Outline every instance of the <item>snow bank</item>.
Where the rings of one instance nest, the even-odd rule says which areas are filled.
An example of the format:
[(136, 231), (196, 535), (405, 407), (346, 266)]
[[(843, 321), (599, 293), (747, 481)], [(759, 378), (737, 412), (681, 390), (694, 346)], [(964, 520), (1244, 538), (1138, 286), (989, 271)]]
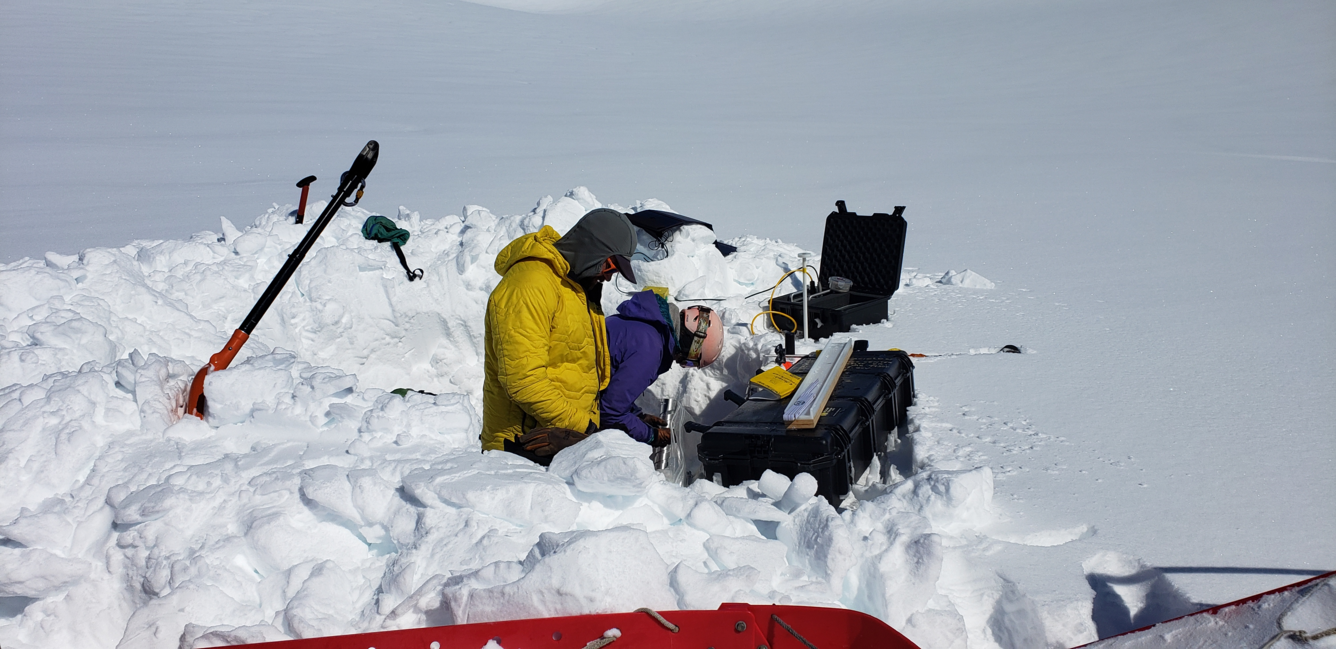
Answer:
[[(633, 609), (713, 608), (726, 601), (854, 607), (884, 619), (930, 647), (1016, 647), (1094, 639), (1088, 627), (1045, 628), (1043, 611), (1009, 580), (973, 562), (993, 518), (991, 470), (918, 456), (917, 474), (894, 485), (864, 481), (845, 512), (817, 497), (813, 478), (774, 475), (727, 489), (711, 483), (669, 484), (653, 469), (646, 446), (607, 430), (559, 454), (547, 470), (505, 452), (479, 453), (482, 314), (496, 276), (494, 256), (512, 238), (550, 224), (562, 232), (600, 202), (581, 187), (518, 216), (498, 216), (477, 205), (436, 221), (402, 208), (395, 220), (413, 235), (404, 251), (425, 281), (407, 283), (390, 248), (359, 236), (367, 211), (346, 208), (317, 243), (230, 368), (207, 377), (208, 420), (177, 419), (184, 389), (196, 369), (222, 345), (305, 232), (278, 205), (243, 230), (222, 219), (221, 233), (203, 232), (186, 241), (152, 241), (0, 266), (0, 500), (0, 644), (13, 648), (46, 646), (195, 647), (416, 626)], [(709, 299), (730, 325), (722, 361), (702, 371), (674, 368), (651, 388), (651, 397), (675, 396), (689, 419), (713, 420), (731, 408), (717, 396), (728, 386), (738, 390), (780, 338), (775, 334), (749, 335), (745, 325), (762, 307), (741, 297), (768, 287), (799, 263), (795, 246), (751, 237), (732, 240), (739, 252), (724, 258), (706, 227), (679, 230), (662, 261), (634, 263), (642, 282), (667, 287), (680, 304)], [(605, 289), (604, 308), (613, 309), (629, 286)], [(916, 426), (931, 426), (931, 411), (917, 410)], [(656, 200), (619, 209), (669, 208)], [(435, 393), (391, 394), (399, 386)]]

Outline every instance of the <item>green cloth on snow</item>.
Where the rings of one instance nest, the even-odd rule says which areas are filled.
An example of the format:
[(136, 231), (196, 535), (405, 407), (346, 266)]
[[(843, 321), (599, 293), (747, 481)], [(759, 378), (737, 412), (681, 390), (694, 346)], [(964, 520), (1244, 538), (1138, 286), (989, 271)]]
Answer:
[(385, 216), (373, 215), (367, 219), (362, 228), (362, 234), (367, 239), (383, 242), (393, 242), (402, 246), (406, 244), (411, 234), (406, 230), (398, 228), (394, 222)]

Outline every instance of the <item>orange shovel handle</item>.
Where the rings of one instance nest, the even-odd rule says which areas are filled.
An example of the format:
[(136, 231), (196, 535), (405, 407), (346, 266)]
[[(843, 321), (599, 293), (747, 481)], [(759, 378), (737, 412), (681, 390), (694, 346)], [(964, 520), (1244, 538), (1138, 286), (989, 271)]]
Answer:
[(187, 397), (186, 414), (195, 416), (203, 420), (205, 403), (203, 392), (205, 377), (212, 371), (222, 370), (228, 368), (230, 364), (249, 337), (247, 333), (238, 328), (233, 334), (223, 349), (210, 357), (209, 362), (199, 370), (192, 382)]

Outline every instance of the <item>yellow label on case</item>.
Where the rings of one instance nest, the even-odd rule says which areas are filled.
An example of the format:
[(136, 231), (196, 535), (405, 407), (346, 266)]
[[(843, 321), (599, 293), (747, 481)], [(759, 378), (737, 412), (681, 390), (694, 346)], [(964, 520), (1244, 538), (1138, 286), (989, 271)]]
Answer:
[(780, 366), (776, 366), (750, 379), (750, 383), (759, 388), (770, 391), (779, 399), (788, 397), (797, 389), (802, 379)]

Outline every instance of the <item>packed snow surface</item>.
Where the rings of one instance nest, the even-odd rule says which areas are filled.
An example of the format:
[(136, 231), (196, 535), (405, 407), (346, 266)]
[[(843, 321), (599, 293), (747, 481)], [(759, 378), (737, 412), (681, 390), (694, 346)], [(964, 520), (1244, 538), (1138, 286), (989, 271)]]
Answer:
[[(307, 637), (400, 627), (654, 608), (714, 608), (727, 601), (845, 606), (871, 613), (931, 646), (1068, 643), (1095, 639), (1088, 596), (1038, 605), (1007, 579), (979, 562), (995, 519), (993, 468), (925, 459), (906, 480), (894, 468), (870, 471), (843, 513), (819, 496), (812, 476), (769, 475), (728, 489), (706, 480), (670, 485), (653, 467), (647, 446), (608, 430), (558, 454), (547, 470), (506, 452), (479, 453), (482, 320), (497, 251), (515, 237), (549, 224), (562, 232), (600, 202), (581, 187), (558, 199), (544, 198), (527, 214), (500, 217), (479, 206), (437, 221), (404, 210), (396, 217), (412, 236), (406, 252), (428, 271), (423, 281), (408, 283), (389, 248), (357, 234), (367, 211), (347, 207), (335, 219), (230, 368), (207, 376), (208, 418), (177, 418), (185, 385), (207, 356), (217, 350), (305, 231), (278, 206), (243, 229), (223, 219), (220, 232), (21, 262), (2, 267), (5, 389), (0, 390), (0, 521), (4, 539), (0, 592), (10, 609), (0, 635), (6, 647), (51, 646), (190, 647), (225, 641)], [(666, 287), (680, 303), (710, 298), (730, 326), (723, 358), (702, 372), (674, 368), (652, 387), (652, 396), (675, 396), (690, 419), (706, 417), (725, 387), (740, 389), (781, 337), (746, 327), (762, 303), (743, 296), (771, 286), (798, 262), (796, 246), (748, 237), (732, 240), (738, 251), (724, 258), (706, 227), (688, 226), (673, 234), (665, 260), (634, 261), (639, 279)], [(1079, 538), (1079, 531), (1040, 534), (1039, 546)], [(936, 444), (923, 432), (915, 452), (929, 459)], [(603, 294), (609, 310), (625, 296), (615, 284)], [(620, 209), (671, 209), (656, 200)], [(919, 427), (935, 420), (927, 408), (916, 416)], [(396, 386), (436, 393), (391, 394)]]
[[(996, 472), (1015, 468), (972, 463), (970, 450), (933, 434), (946, 429), (928, 392), (914, 410), (906, 465), (869, 471), (841, 512), (818, 496), (812, 477), (772, 474), (728, 489), (700, 478), (685, 486), (667, 483), (649, 460), (649, 448), (612, 429), (559, 453), (547, 470), (506, 452), (479, 453), (482, 318), (497, 250), (515, 237), (549, 224), (562, 232), (600, 202), (581, 187), (518, 216), (498, 216), (479, 206), (437, 221), (403, 210), (397, 221), (413, 235), (407, 253), (429, 271), (423, 281), (409, 283), (389, 248), (359, 236), (366, 210), (343, 208), (230, 368), (207, 376), (208, 418), (178, 417), (185, 387), (197, 368), (219, 347), (306, 230), (276, 206), (243, 230), (223, 219), (221, 232), (19, 262), (0, 268), (5, 339), (0, 410), (1, 527), (0, 594), (8, 610), (0, 634), (6, 647), (71, 646), (169, 647), (327, 635), (402, 627), (654, 608), (714, 608), (726, 601), (847, 606), (879, 617), (927, 647), (1068, 646), (1096, 639), (1103, 612), (1085, 588), (1033, 597), (989, 562), (1003, 544), (1045, 549), (1090, 536), (1089, 526), (1050, 530), (998, 526), (1007, 516), (993, 501)], [(764, 304), (744, 297), (772, 285), (798, 262), (796, 246), (748, 237), (732, 240), (739, 251), (725, 258), (708, 228), (688, 225), (671, 237), (664, 260), (635, 262), (638, 279), (664, 286), (681, 303), (710, 298), (731, 326), (722, 360), (702, 371), (674, 368), (652, 387), (650, 397), (676, 396), (689, 419), (716, 419), (723, 389), (742, 387), (781, 337), (746, 327)], [(1199, 609), (1160, 575), (1159, 596), (1118, 599), (1131, 621), (1163, 619)], [(1145, 571), (1136, 559), (1107, 552), (1085, 562), (1086, 579)], [(923, 282), (910, 270), (904, 293), (966, 291), (989, 280)], [(604, 294), (605, 308), (614, 309), (624, 290), (613, 284)], [(672, 209), (653, 199), (617, 209)], [(879, 343), (890, 329), (875, 325), (862, 332)], [(395, 386), (436, 393), (391, 394)], [(1058, 441), (1031, 431), (1032, 444)]]

